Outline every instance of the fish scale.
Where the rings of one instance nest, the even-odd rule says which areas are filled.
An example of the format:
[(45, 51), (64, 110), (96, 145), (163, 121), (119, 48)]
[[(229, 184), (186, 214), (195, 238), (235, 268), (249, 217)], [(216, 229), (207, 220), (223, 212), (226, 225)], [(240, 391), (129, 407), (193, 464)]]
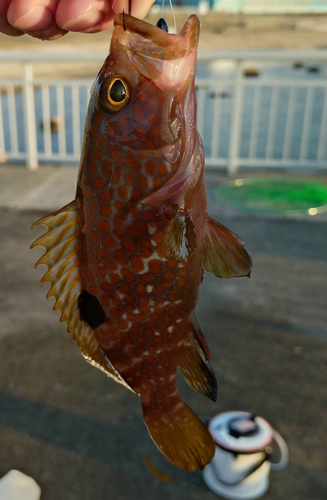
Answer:
[(195, 16), (190, 17), (179, 35), (173, 35), (126, 14), (116, 17), (110, 52), (93, 85), (86, 119), (83, 146), (75, 200), (60, 210), (44, 217), (33, 225), (44, 224), (49, 230), (31, 246), (41, 245), (47, 251), (37, 264), (47, 264), (48, 270), (42, 279), (51, 283), (49, 295), (55, 297), (55, 308), (61, 311), (61, 321), (66, 321), (85, 358), (113, 378), (140, 396), (144, 419), (153, 440), (167, 459), (186, 470), (203, 469), (212, 458), (215, 448), (211, 435), (203, 423), (181, 398), (176, 385), (176, 372), (179, 367), (190, 387), (215, 401), (217, 393), (217, 381), (209, 361), (210, 353), (194, 312), (204, 271), (208, 271), (221, 278), (250, 275), (252, 264), (241, 238), (208, 216), (204, 178), (204, 153), (201, 139), (196, 129), (196, 103), (194, 81), (200, 20)]

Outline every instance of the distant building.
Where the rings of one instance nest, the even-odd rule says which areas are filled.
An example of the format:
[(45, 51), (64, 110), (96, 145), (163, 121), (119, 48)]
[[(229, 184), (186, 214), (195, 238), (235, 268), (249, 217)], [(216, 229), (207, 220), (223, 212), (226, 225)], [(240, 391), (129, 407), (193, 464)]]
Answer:
[(247, 14), (258, 14), (262, 13), (266, 14), (273, 13), (320, 13), (327, 12), (327, 0), (214, 0), (214, 6), (215, 10), (233, 13), (240, 12)]

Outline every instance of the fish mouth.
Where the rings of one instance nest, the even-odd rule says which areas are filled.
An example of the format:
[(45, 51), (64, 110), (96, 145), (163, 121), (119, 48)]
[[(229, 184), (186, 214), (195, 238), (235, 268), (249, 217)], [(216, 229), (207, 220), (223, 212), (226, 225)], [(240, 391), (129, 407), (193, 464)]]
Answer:
[(200, 31), (200, 19), (195, 15), (190, 16), (179, 34), (170, 34), (158, 27), (127, 14), (120, 14), (115, 17), (114, 22), (114, 27), (120, 27), (118, 39), (120, 43), (136, 54), (140, 54), (143, 56), (166, 60), (173, 59), (178, 59), (193, 52), (197, 48)]
[(195, 15), (190, 16), (179, 34), (170, 34), (158, 27), (126, 14), (119, 14), (114, 21), (114, 38), (127, 52), (128, 56), (132, 63), (142, 75), (151, 80), (161, 89), (180, 88), (191, 81), (195, 73), (196, 57), (200, 31), (200, 19)]

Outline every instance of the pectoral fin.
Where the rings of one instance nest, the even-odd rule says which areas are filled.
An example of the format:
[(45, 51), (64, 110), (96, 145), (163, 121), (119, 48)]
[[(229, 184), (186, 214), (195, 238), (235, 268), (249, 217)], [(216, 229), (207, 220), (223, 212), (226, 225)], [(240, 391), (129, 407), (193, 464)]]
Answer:
[(178, 211), (171, 221), (166, 231), (165, 238), (165, 250), (166, 258), (169, 259), (184, 261), (188, 260), (192, 254), (196, 246), (196, 234), (194, 225), (191, 216), (180, 211)]
[(221, 224), (209, 217), (206, 223), (205, 232), (205, 239), (204, 260), (203, 265), (205, 270), (215, 275), (220, 278), (228, 278), (246, 276), (250, 277), (252, 266), (252, 262), (251, 258), (244, 247), (244, 242), (234, 233)]

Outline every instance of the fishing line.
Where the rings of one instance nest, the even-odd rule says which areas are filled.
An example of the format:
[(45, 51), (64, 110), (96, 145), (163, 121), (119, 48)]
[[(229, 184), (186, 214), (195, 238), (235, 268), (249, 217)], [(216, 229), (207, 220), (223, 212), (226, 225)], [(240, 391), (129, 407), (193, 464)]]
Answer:
[(174, 21), (175, 33), (177, 33), (177, 29), (176, 20), (175, 14), (172, 3), (172, 0), (169, 0), (170, 5), (172, 12)]

